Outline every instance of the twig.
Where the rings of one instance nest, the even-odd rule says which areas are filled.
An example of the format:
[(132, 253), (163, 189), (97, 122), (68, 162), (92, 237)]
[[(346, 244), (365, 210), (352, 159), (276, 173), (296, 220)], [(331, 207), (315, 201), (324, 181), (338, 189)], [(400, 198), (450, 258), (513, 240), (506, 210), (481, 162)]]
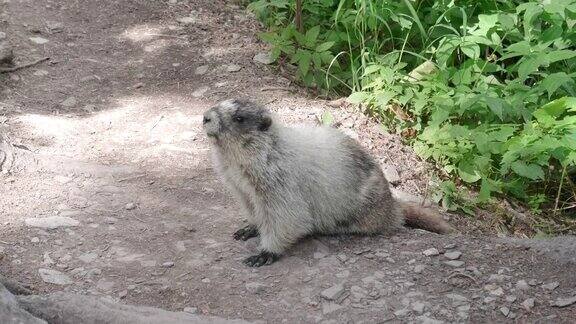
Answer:
[(191, 271), (187, 271), (189, 272), (186, 272), (177, 276), (176, 279), (178, 279), (187, 275), (191, 274)]
[(122, 182), (130, 180), (135, 180), (146, 176), (146, 174), (142, 174), (138, 175), (129, 177), (122, 178), (117, 180), (118, 182)]
[(563, 181), (566, 174), (566, 167), (564, 167), (562, 171), (562, 173), (559, 186), (558, 189), (557, 195), (555, 201), (553, 216), (554, 214), (555, 216), (558, 210), (558, 206), (562, 188), (563, 186)]
[(153, 130), (159, 123), (163, 118), (165, 116), (161, 115), (158, 119), (153, 125), (150, 130)]
[(47, 60), (49, 59), (49, 57), (46, 57), (39, 59), (30, 63), (20, 65), (9, 68), (0, 68), (0, 73), (6, 73), (13, 72), (20, 69), (32, 66)]
[(268, 87), (264, 87), (259, 90), (263, 92), (268, 91), (280, 91), (295, 92), (296, 90), (291, 88), (285, 87), (276, 87), (270, 86)]
[(450, 279), (454, 277), (459, 276), (465, 277), (471, 280), (476, 284), (477, 282), (475, 278), (467, 274), (458, 272), (456, 272), (452, 274), (446, 279)]

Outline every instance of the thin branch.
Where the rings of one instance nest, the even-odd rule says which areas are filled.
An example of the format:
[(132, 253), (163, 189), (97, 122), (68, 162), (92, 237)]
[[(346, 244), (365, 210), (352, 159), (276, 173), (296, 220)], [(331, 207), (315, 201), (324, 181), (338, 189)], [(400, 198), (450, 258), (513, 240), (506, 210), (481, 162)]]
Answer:
[(39, 59), (30, 63), (24, 64), (9, 68), (0, 68), (0, 73), (7, 73), (16, 71), (20, 69), (26, 68), (40, 63), (49, 59), (49, 57), (46, 57)]

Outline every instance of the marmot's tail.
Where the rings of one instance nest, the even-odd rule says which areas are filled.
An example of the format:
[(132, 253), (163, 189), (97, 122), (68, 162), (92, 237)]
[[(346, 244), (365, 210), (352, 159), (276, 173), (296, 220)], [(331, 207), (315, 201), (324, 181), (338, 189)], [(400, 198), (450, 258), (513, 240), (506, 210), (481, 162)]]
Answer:
[(405, 222), (405, 226), (422, 229), (441, 234), (446, 234), (454, 231), (454, 229), (443, 219), (439, 213), (429, 208), (423, 207), (415, 203), (398, 201), (399, 204), (402, 210)]

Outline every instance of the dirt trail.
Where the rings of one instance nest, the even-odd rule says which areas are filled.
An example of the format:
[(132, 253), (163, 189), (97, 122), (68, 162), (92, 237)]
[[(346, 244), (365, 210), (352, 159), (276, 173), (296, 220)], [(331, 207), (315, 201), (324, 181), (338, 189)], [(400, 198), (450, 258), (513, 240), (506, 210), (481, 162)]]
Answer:
[[(326, 102), (310, 98), (270, 66), (254, 62), (252, 56), (266, 50), (254, 34), (260, 27), (240, 9), (226, 1), (165, 1), (10, 0), (2, 17), (10, 23), (6, 32), (22, 64), (49, 55), (50, 61), (0, 77), (0, 130), (33, 152), (38, 164), (0, 176), (0, 273), (27, 284), (38, 293), (60, 291), (113, 296), (123, 302), (239, 319), (294, 323), (457, 322), (531, 322), (568, 323), (576, 319), (576, 275), (573, 237), (535, 244), (504, 239), (463, 236), (447, 237), (410, 229), (391, 237), (320, 237), (303, 240), (275, 265), (256, 269), (244, 267), (240, 261), (255, 250), (256, 242), (235, 242), (230, 235), (243, 224), (238, 210), (213, 173), (208, 160), (208, 145), (200, 130), (202, 112), (221, 99), (238, 96), (250, 97), (269, 106), (286, 122), (314, 123), (315, 115), (328, 107)], [(360, 121), (354, 117), (343, 121), (385, 163), (394, 164), (402, 176), (397, 187), (409, 192), (422, 193), (426, 166), (392, 136), (380, 134), (373, 128), (354, 128)], [(33, 218), (68, 217), (80, 223), (53, 229), (35, 227)], [(550, 304), (570, 304), (573, 298), (575, 304), (559, 307)]]

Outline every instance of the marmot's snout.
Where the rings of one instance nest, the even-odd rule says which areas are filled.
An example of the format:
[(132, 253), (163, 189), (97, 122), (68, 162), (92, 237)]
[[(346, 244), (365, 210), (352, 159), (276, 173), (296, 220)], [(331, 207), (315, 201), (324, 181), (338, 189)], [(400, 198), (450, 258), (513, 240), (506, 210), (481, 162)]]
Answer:
[(215, 110), (215, 108), (210, 109), (204, 113), (203, 120), (203, 126), (207, 136), (212, 137), (217, 137), (219, 132), (220, 126), (220, 122), (218, 118), (218, 116)]

